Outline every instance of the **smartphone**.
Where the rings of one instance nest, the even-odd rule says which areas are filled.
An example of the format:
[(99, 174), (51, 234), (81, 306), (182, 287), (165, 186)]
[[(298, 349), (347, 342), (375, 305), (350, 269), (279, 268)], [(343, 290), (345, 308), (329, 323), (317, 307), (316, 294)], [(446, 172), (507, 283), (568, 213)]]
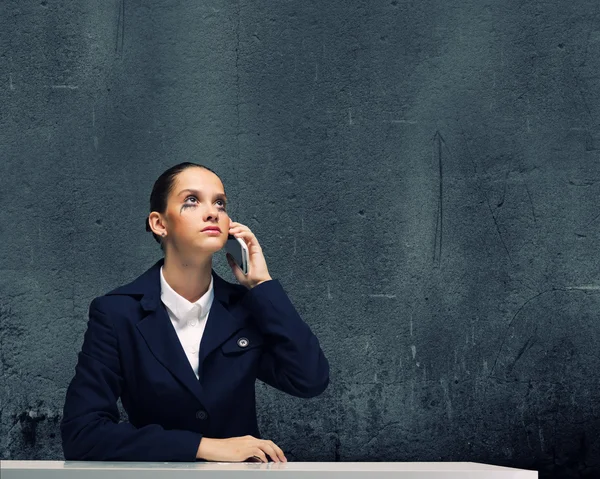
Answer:
[(232, 255), (235, 262), (241, 269), (246, 276), (248, 273), (248, 263), (249, 255), (248, 248), (246, 242), (242, 238), (238, 238), (230, 234), (229, 233), (225, 248), (226, 252)]

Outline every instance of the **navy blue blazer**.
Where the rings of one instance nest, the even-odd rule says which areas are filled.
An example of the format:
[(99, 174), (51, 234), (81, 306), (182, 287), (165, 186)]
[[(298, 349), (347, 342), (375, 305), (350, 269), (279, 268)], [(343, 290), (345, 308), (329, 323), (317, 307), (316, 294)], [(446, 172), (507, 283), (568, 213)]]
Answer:
[[(64, 455), (66, 460), (195, 461), (201, 437), (222, 438), (250, 435), (260, 438), (255, 405), (255, 379), (294, 396), (308, 398), (321, 394), (329, 384), (329, 365), (314, 334), (301, 318), (277, 279), (266, 281), (251, 289), (225, 281), (212, 270), (214, 297), (199, 349), (199, 381), (195, 376), (160, 297), (160, 268), (164, 261), (163, 257), (135, 280), (93, 299), (89, 308), (89, 320), (73, 378), (67, 390), (60, 430)], [(129, 422), (119, 422), (118, 397), (129, 417)]]

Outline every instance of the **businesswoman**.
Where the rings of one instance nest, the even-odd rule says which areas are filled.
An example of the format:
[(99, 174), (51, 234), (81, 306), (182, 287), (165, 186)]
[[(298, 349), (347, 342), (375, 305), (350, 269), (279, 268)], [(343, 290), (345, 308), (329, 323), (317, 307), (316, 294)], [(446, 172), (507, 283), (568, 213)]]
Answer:
[[(155, 182), (150, 199), (150, 211), (145, 227), (160, 244), (165, 256), (134, 280), (92, 300), (89, 309), (89, 320), (73, 378), (67, 390), (63, 418), (60, 425), (64, 455), (67, 460), (182, 461), (286, 461), (285, 453), (274, 442), (261, 438), (256, 419), (255, 379), (295, 396), (306, 398), (318, 396), (329, 384), (329, 366), (316, 337), (299, 315), (277, 279), (271, 278), (258, 240), (249, 227), (229, 219), (223, 183), (213, 171), (201, 165), (185, 162), (168, 169)], [(212, 256), (224, 247), (229, 233), (242, 238), (249, 248), (249, 270), (246, 276), (228, 255), (228, 262), (239, 284), (230, 283), (218, 276), (212, 268)], [(130, 422), (119, 422), (118, 397), (128, 415)]]

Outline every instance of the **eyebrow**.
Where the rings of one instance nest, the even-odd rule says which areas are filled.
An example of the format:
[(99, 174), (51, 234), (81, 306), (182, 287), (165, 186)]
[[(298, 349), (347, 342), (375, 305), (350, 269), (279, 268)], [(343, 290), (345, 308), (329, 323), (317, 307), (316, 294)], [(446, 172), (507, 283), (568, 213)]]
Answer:
[[(197, 196), (201, 196), (201, 192), (199, 190), (191, 189), (183, 189), (185, 190), (181, 190), (177, 195), (178, 196), (182, 195), (183, 193), (188, 192), (195, 194)], [(227, 202), (227, 196), (224, 194), (226, 193), (217, 193), (215, 196), (218, 198), (222, 198), (226, 200)]]

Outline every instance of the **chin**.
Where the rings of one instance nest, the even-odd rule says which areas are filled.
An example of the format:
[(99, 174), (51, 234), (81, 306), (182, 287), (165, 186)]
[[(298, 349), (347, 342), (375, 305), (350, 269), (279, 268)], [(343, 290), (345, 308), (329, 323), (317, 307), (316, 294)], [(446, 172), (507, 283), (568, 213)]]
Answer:
[(207, 250), (211, 250), (215, 252), (221, 249), (225, 246), (227, 237), (223, 236), (217, 236), (204, 238), (201, 242), (196, 243), (200, 249)]

